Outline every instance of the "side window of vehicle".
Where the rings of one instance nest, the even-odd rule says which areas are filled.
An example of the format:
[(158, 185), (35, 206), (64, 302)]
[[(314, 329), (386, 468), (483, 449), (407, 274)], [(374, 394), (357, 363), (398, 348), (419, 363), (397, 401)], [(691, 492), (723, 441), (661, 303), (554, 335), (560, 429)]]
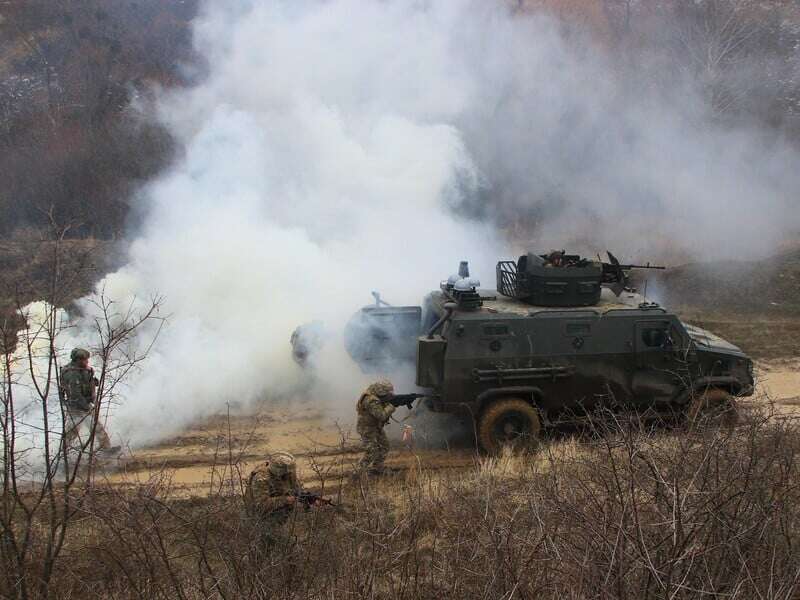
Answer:
[(661, 327), (649, 327), (641, 329), (641, 340), (646, 347), (651, 348), (671, 349), (675, 345), (668, 329)]
[(591, 323), (587, 322), (576, 322), (572, 323), (567, 323), (565, 331), (567, 336), (585, 336), (591, 334)]
[(513, 333), (509, 324), (501, 322), (489, 321), (480, 324), (480, 333), (481, 335), (479, 343), (486, 356), (495, 356), (501, 354), (511, 352), (515, 342)]
[(508, 325), (504, 324), (484, 324), (482, 332), (486, 336), (504, 336), (509, 335), (509, 329)]

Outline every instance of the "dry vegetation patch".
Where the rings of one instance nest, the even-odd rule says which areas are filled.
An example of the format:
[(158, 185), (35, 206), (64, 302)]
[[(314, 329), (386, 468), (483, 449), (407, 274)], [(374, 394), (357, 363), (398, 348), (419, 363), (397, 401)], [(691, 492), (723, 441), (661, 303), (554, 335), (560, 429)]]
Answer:
[[(223, 477), (206, 498), (175, 498), (166, 472), (146, 484), (129, 488), (97, 486), (84, 500), (70, 528), (65, 559), (61, 560), (50, 594), (58, 598), (85, 594), (115, 598), (333, 598), (350, 597), (403, 598), (599, 598), (796, 597), (800, 574), (800, 479), (797, 466), (800, 432), (794, 420), (776, 420), (766, 411), (754, 411), (736, 430), (692, 432), (641, 428), (619, 423), (584, 439), (570, 438), (545, 445), (535, 453), (476, 458), (475, 464), (460, 471), (427, 469), (421, 464), (402, 474), (376, 479), (353, 479), (338, 472), (311, 485), (335, 493), (339, 507), (295, 512), (274, 547), (263, 547), (259, 524), (244, 516), (237, 478)], [(14, 597), (15, 572), (5, 570), (2, 594)], [(31, 533), (36, 541), (47, 531), (36, 529)], [(237, 470), (220, 465), (229, 475)]]

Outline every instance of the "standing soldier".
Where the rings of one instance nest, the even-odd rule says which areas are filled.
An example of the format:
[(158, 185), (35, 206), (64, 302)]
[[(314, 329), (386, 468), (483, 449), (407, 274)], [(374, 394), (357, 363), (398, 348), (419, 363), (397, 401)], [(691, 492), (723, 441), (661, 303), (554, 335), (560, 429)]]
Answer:
[(88, 427), (90, 434), (94, 432), (96, 442), (95, 446), (99, 452), (115, 453), (120, 451), (120, 446), (112, 446), (109, 436), (101, 422), (95, 418), (96, 389), (98, 382), (94, 375), (93, 369), (89, 364), (90, 353), (86, 350), (81, 348), (74, 348), (70, 354), (71, 362), (61, 369), (60, 388), (60, 395), (65, 414), (64, 448), (68, 449), (76, 438), (80, 439), (80, 429), (85, 423)]
[[(288, 521), (290, 515), (299, 502), (303, 502), (305, 494), (298, 479), (295, 459), (289, 452), (277, 452), (270, 455), (265, 465), (254, 470), (249, 476), (246, 488), (244, 501), (246, 510), (249, 516), (256, 521), (259, 528), (262, 542), (267, 547), (274, 545), (279, 538), (278, 530)], [(319, 503), (323, 503), (325, 499), (311, 500), (307, 506), (315, 506)]]
[(368, 386), (357, 402), (357, 430), (365, 447), (365, 454), (359, 464), (360, 468), (371, 474), (382, 474), (384, 470), (384, 462), (389, 450), (389, 442), (384, 428), (389, 421), (396, 408), (391, 402), (394, 392), (394, 387), (388, 380), (382, 379)]

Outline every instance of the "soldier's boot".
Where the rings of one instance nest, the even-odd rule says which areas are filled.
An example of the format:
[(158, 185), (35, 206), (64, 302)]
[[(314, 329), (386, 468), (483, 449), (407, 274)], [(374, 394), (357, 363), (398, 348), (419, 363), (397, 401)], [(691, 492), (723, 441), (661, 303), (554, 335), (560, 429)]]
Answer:
[(115, 445), (116, 446), (102, 447), (98, 448), (96, 452), (99, 456), (100, 455), (108, 457), (117, 456), (121, 453), (121, 446)]
[(395, 474), (399, 473), (403, 470), (396, 467), (392, 467), (383, 465), (382, 466), (373, 468), (368, 471), (368, 475), (378, 476), (382, 476)]
[(121, 451), (121, 445), (112, 445), (110, 437), (101, 422), (97, 422), (95, 428), (95, 436), (97, 443), (97, 452), (109, 456), (118, 455)]

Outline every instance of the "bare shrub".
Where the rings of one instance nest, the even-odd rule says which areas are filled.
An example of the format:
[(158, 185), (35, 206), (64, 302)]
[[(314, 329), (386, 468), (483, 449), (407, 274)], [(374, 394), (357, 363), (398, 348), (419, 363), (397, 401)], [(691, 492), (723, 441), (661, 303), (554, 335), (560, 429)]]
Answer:
[[(51, 596), (56, 587), (54, 583), (66, 550), (84, 533), (83, 526), (90, 523), (80, 515), (93, 496), (95, 477), (98, 466), (95, 441), (98, 424), (106, 418), (120, 384), (145, 356), (147, 349), (138, 349), (131, 343), (134, 332), (156, 317), (159, 299), (120, 307), (100, 290), (87, 300), (93, 316), (90, 326), (96, 369), (97, 385), (92, 412), (85, 419), (89, 430), (79, 441), (77, 449), (70, 446), (64, 434), (71, 422), (62, 397), (60, 370), (70, 350), (62, 348), (59, 339), (71, 326), (62, 309), (64, 287), (71, 284), (70, 278), (83, 268), (81, 257), (75, 257), (72, 265), (66, 268), (62, 245), (69, 227), (58, 226), (51, 212), (51, 237), (41, 242), (52, 257), (45, 265), (48, 284), (40, 302), (25, 306), (18, 289), (14, 296), (19, 319), (0, 319), (0, 338), (3, 342), (0, 369), (0, 529), (0, 597), (22, 599)], [(74, 528), (76, 536), (69, 535)]]
[[(108, 486), (81, 507), (81, 521), (68, 545), (70, 558), (58, 572), (59, 596), (90, 594), (114, 598), (354, 598), (694, 598), (698, 597), (793, 598), (797, 595), (800, 491), (796, 461), (800, 437), (795, 421), (776, 419), (767, 409), (754, 412), (737, 429), (696, 432), (647, 428), (635, 422), (598, 425), (598, 435), (584, 440), (569, 438), (543, 446), (536, 454), (510, 454), (477, 459), (476, 466), (457, 471), (428, 469), (420, 462), (403, 476), (345, 481), (341, 508), (297, 511), (274, 547), (260, 548), (257, 528), (245, 518), (235, 486), (219, 485), (205, 498), (179, 498), (165, 473), (145, 485), (130, 489)], [(310, 458), (320, 473), (337, 471), (320, 467), (328, 456)], [(236, 474), (227, 464), (217, 468)]]

